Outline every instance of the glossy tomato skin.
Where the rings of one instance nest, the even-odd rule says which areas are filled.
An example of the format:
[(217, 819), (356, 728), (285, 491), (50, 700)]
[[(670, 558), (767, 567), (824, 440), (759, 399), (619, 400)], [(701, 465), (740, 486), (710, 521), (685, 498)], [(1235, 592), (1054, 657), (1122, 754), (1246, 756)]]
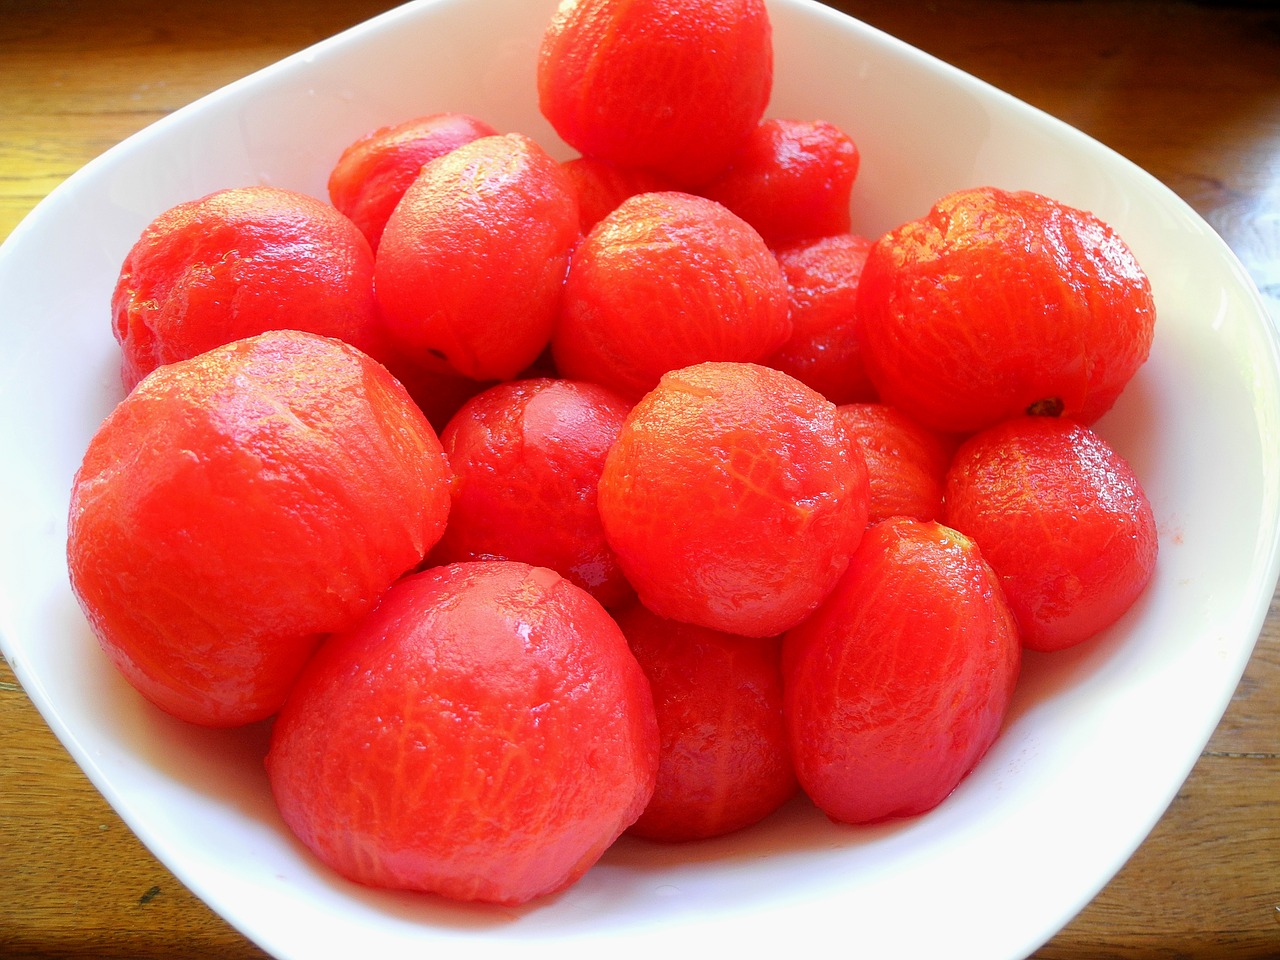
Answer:
[(661, 616), (745, 636), (772, 636), (782, 633), (814, 610), (842, 573), (866, 523), (869, 495), (865, 461), (838, 422), (836, 406), (788, 375), (756, 364), (702, 363), (671, 372), (633, 408), (608, 455), (600, 482), (598, 503), (605, 534), (642, 603)]
[(949, 433), (970, 433), (1022, 414), (1062, 415), (1090, 425), (1108, 410), (1147, 358), (1154, 335), (1155, 307), (1149, 279), (1131, 250), (1109, 225), (1091, 213), (1032, 192), (983, 187), (960, 191), (939, 199), (927, 214), (881, 235), (868, 256), (858, 288), (857, 327), (865, 368), (880, 397), (928, 427)]
[(788, 633), (783, 643), (784, 707), (799, 783), (816, 805), (836, 822), (863, 823), (919, 815), (939, 805), (982, 758), (999, 733), (1020, 671), (1021, 649), (1015, 622), (996, 578), (971, 540), (938, 523), (895, 518), (870, 526), (841, 581), (814, 615)]
[(72, 490), (67, 551), (72, 586), (104, 650), (129, 681), (160, 708), (192, 723), (229, 727), (266, 718), (276, 711), (320, 636), (356, 621), (395, 579), (421, 562), (444, 528), (449, 506), (449, 469), (436, 434), (399, 384), (378, 364), (344, 343), (294, 331), (276, 331), (239, 341), (160, 368), (143, 380), (104, 421), (90, 443)]
[(850, 435), (859, 446), (867, 463), (871, 494), (869, 522), (876, 522), (895, 516), (909, 516), (919, 520), (941, 520), (944, 512), (944, 484), (953, 453), (959, 441), (955, 438), (924, 427), (894, 407), (880, 403), (850, 403), (838, 407), (839, 417)]
[(432, 556), (436, 562), (504, 558), (552, 568), (591, 593), (608, 608), (632, 596), (631, 588), (606, 540), (597, 508), (597, 489), (606, 456), (632, 405), (600, 385), (544, 377), (500, 383), (465, 403), (442, 432), (441, 439), (454, 475), (449, 523)]
[(444, 112), (415, 117), (376, 129), (352, 143), (343, 151), (330, 173), (327, 185), (329, 197), (334, 206), (350, 218), (366, 237), (375, 252), (387, 221), (398, 202), (426, 163), (480, 137), (498, 135), (497, 130), (479, 118), (458, 112)]
[(582, 234), (587, 234), (597, 223), (630, 197), (643, 193), (660, 192), (674, 189), (674, 185), (664, 177), (640, 168), (619, 166), (593, 157), (579, 156), (563, 162), (563, 166), (578, 195)]
[(375, 293), (396, 367), (417, 367), (430, 372), (453, 373), (479, 381), (511, 379), (533, 363), (547, 346), (558, 307), (570, 253), (579, 236), (579, 214), (575, 190), (561, 166), (537, 142), (519, 133), (475, 139), (427, 163), (406, 191), (385, 225), (374, 262)]
[(861, 160), (857, 146), (847, 133), (828, 121), (770, 117), (761, 121), (720, 174), (698, 190), (701, 194), (719, 201), (752, 225), (772, 248), (847, 233), (851, 224), (850, 198)]
[(565, 141), (584, 154), (618, 165), (651, 170), (686, 188), (710, 179), (724, 167), (762, 118), (772, 90), (773, 70), (772, 28), (764, 0), (641, 0), (619, 4), (610, 0), (566, 0), (558, 5), (541, 41), (536, 68), (540, 111)]
[(763, 820), (795, 794), (796, 784), (783, 719), (779, 637), (749, 638), (661, 618), (637, 603), (619, 610), (617, 620), (651, 684), (661, 740), (660, 760), (655, 791), (643, 814), (629, 830), (631, 834), (659, 841), (676, 842), (710, 838), (742, 829)]
[(775, 256), (746, 222), (713, 200), (677, 191), (643, 193), (627, 199), (595, 225), (574, 252), (551, 345), (556, 368), (566, 377), (600, 383), (634, 401), (651, 389), (669, 371), (705, 361), (758, 362), (776, 350), (791, 334), (786, 282)]
[(424, 165), (458, 147), (480, 138), (497, 136), (498, 131), (476, 116), (459, 113), (439, 113), (418, 116), (376, 129), (346, 147), (329, 173), (329, 200), (359, 228), (376, 252), (391, 213)]
[(144, 230), (123, 261), (111, 299), (114, 334), (122, 349), (122, 380), (127, 390), (158, 366), (191, 357), (225, 343), (275, 329), (300, 329), (345, 341), (380, 358), (381, 342), (372, 282), (374, 261), (368, 242), (352, 222), (329, 204), (295, 191), (267, 186), (245, 186), (221, 190), (163, 211)]
[(1027, 648), (1043, 651), (1061, 650), (1087, 640), (1120, 618), (1144, 592), (1154, 574), (1158, 553), (1158, 534), (1151, 503), (1130, 464), (1092, 429), (1062, 418), (1020, 416), (970, 437), (959, 449), (945, 479), (946, 521), (976, 540), (1001, 579)]
[(792, 334), (764, 363), (796, 377), (836, 404), (875, 401), (876, 391), (865, 371), (856, 328), (856, 310), (858, 283), (873, 241), (853, 233), (842, 233), (774, 248), (774, 252), (786, 278)]
[(615, 622), (589, 595), (552, 571), (507, 560), (437, 566), (399, 581), (367, 619), (327, 641), (303, 674), (273, 729), (266, 770), (285, 823), (325, 862), (350, 880), (377, 887), (430, 892), (449, 898), (515, 905), (556, 892), (575, 882), (642, 811), (653, 790), (659, 756), (656, 719), (647, 681)]

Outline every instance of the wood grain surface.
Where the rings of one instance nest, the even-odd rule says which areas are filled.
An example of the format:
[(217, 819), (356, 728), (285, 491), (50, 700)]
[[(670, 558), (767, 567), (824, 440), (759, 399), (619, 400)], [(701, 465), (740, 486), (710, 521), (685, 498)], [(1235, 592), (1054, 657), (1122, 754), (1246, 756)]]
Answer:
[[(845, 0), (835, 5), (1071, 123), (1135, 161), (1180, 194), (1223, 235), (1249, 269), (1280, 320), (1280, 11), (1272, 4), (1200, 4), (1146, 0), (934, 0)], [(218, 4), (0, 0), (0, 237), (6, 236), (39, 200), (84, 163), (147, 124), (205, 93), (391, 6), (380, 0), (226, 0)], [(1223, 721), (1161, 821), (1123, 869), (1071, 923), (1034, 955), (1039, 958), (1280, 958), (1280, 606), (1274, 600), (1262, 636)], [(36, 712), (5, 663), (0, 663), (0, 957), (220, 958), (259, 958), (264, 955), (198, 900), (144, 849), (80, 772)]]

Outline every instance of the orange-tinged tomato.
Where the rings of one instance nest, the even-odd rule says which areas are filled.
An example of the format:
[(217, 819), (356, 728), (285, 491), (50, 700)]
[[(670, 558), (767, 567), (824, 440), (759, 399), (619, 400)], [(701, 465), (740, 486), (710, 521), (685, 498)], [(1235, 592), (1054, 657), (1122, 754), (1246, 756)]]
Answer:
[(898, 517), (873, 525), (863, 538), (845, 574), (817, 613), (786, 635), (783, 653), (785, 711), (799, 783), (816, 805), (837, 822), (861, 823), (918, 815), (939, 805), (986, 753), (999, 734), (1020, 671), (1021, 651), (1016, 625), (996, 577), (972, 540), (937, 523)]
[(379, 364), (342, 342), (295, 331), (273, 331), (158, 368), (135, 388), (106, 419), (91, 441), (72, 488), (67, 552), (72, 586), (104, 650), (133, 686), (162, 709), (191, 722), (226, 727), (263, 719), (277, 711), (307, 657), (324, 634), (348, 626), (368, 610), (395, 579), (417, 565), (443, 532), (449, 506), (448, 465), (436, 434), (399, 384)]
[(778, 348), (790, 334), (786, 283), (776, 258), (750, 226), (718, 203), (678, 191), (635, 195), (598, 222), (574, 252), (552, 343), (552, 355), (562, 376), (601, 383), (633, 400), (656, 385), (663, 373), (708, 360), (757, 362)]
[(864, 459), (839, 422), (835, 405), (786, 374), (752, 363), (703, 363), (669, 373), (632, 410), (606, 460), (599, 488), (599, 510), (607, 538), (643, 604), (663, 617), (757, 638), (779, 634), (810, 614), (839, 578), (866, 525), (870, 489)]
[(479, 381), (510, 379), (535, 361), (549, 342), (571, 250), (579, 236), (579, 215), (575, 191), (559, 163), (531, 138), (518, 134), (478, 138), (428, 163), (407, 190), (386, 224), (375, 258), (374, 288), (395, 357), (390, 365), (457, 374)]
[(112, 296), (113, 331), (122, 348), (122, 380), (129, 390), (156, 366), (188, 358), (216, 346), (274, 329), (299, 329), (344, 340), (382, 359), (373, 284), (373, 253), (356, 225), (327, 203), (293, 191), (260, 185), (226, 189), (169, 208), (147, 226), (124, 260)]
[(857, 328), (865, 368), (880, 398), (927, 426), (944, 432), (969, 433), (1022, 414), (1069, 416), (1088, 425), (1108, 410), (1147, 358), (1154, 334), (1155, 310), (1149, 279), (1124, 241), (1099, 217), (1039, 194), (986, 187), (957, 192), (939, 200), (928, 214), (888, 232), (873, 246), (863, 270), (858, 293)]
[(978, 433), (960, 447), (945, 479), (946, 521), (975, 539), (998, 574), (1019, 623), (1025, 646), (1038, 650), (1057, 650), (1083, 642), (1118, 619), (1141, 596), (1153, 575), (1159, 546), (1152, 506), (1130, 465), (1093, 430), (1063, 418), (1019, 417)]
[(710, 179), (724, 167), (762, 118), (772, 90), (773, 68), (772, 30), (764, 0), (563, 0), (546, 28), (538, 54), (537, 81), (540, 110), (564, 140), (585, 155), (621, 166), (649, 169), (686, 188)]
[(486, 561), (432, 568), (399, 581), (370, 615), (325, 643), (302, 675), (273, 728), (267, 769), (275, 799), (287, 824), (316, 855), (344, 877), (373, 886), (435, 893), (452, 899), (518, 904), (561, 890), (575, 882), (640, 814), (654, 789), (658, 760), (658, 731), (649, 685), (616, 623), (591, 596), (550, 570), (511, 561)]

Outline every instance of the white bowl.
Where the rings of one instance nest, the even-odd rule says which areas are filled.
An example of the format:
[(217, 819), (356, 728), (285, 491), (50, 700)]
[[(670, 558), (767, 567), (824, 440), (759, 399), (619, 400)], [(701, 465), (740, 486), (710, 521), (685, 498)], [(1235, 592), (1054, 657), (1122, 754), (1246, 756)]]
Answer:
[(594, 957), (623, 945), (678, 956), (729, 953), (746, 946), (785, 953), (833, 938), (849, 956), (1016, 958), (1050, 938), (1111, 878), (1162, 814), (1222, 715), (1256, 641), (1280, 568), (1280, 360), (1264, 304), (1229, 249), (1188, 207), (1151, 177), (1084, 135), (901, 43), (809, 0), (774, 0), (776, 83), (770, 115), (829, 119), (852, 133), (864, 157), (853, 203), (856, 230), (873, 235), (921, 212), (948, 190), (981, 184), (1033, 189), (1100, 214), (1126, 237), (1152, 278), (1160, 315), (1151, 358), (1099, 430), (1133, 463), (1153, 502), (1162, 542), (1155, 582), (1133, 610), (1102, 638), (1067, 653), (1029, 657), (1007, 730), (977, 770), (936, 810), (917, 819), (869, 828), (836, 827), (800, 800), (752, 830), (697, 845), (663, 846), (624, 839), (571, 891), (523, 909), (493, 909), (357, 888), (326, 871), (289, 836), (273, 808), (262, 767), (263, 729), (212, 733), (169, 720), (138, 699), (102, 657), (69, 591), (63, 560), (69, 483), (93, 430), (121, 395), (107, 302), (122, 257), (147, 222), (166, 207), (219, 188), (264, 181), (323, 195), (329, 167), (345, 144), (378, 125), (430, 111), (459, 110), (531, 135), (560, 156), (570, 155), (536, 111), (534, 50), (554, 0), (428, 0), (397, 9), (203, 99), (112, 149), (55, 190), (12, 234), (0, 254), (0, 641), (21, 683), (68, 750), (146, 846), (202, 899), (269, 952), (285, 958), (451, 956)]

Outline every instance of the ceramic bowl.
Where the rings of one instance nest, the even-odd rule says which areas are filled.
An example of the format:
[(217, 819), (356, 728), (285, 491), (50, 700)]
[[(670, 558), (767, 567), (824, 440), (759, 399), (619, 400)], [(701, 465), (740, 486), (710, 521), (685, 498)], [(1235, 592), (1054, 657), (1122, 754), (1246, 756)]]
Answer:
[(861, 23), (807, 0), (773, 0), (776, 82), (769, 115), (832, 120), (856, 138), (863, 160), (852, 203), (855, 230), (873, 235), (923, 213), (943, 193), (980, 184), (1038, 191), (1098, 213), (1126, 238), (1152, 279), (1159, 315), (1152, 356), (1098, 429), (1135, 467), (1155, 508), (1162, 550), (1150, 589), (1120, 622), (1093, 641), (1061, 654), (1029, 657), (1005, 732), (980, 765), (938, 809), (914, 819), (862, 828), (835, 825), (800, 799), (756, 827), (713, 841), (668, 847), (624, 838), (570, 891), (521, 909), (483, 907), (355, 887), (326, 870), (289, 835), (274, 809), (262, 767), (263, 728), (228, 733), (195, 729), (161, 715), (129, 689), (103, 658), (69, 590), (64, 557), (69, 484), (92, 433), (122, 394), (107, 304), (122, 258), (143, 227), (164, 208), (222, 187), (268, 182), (324, 196), (326, 175), (343, 146), (377, 126), (428, 112), (459, 110), (533, 137), (559, 157), (572, 156), (538, 113), (533, 79), (537, 42), (554, 0), (426, 0), (396, 9), (193, 103), (107, 152), (57, 188), (9, 237), (0, 259), (0, 642), (25, 690), (82, 769), (152, 852), (204, 901), (265, 950), (281, 958), (466, 956), (593, 957), (621, 948), (669, 956), (805, 951), (833, 941), (850, 957), (1021, 958), (1054, 934), (1110, 879), (1159, 819), (1216, 726), (1249, 658), (1277, 580), (1280, 518), (1280, 377), (1275, 335), (1259, 295), (1225, 244), (1186, 204), (1142, 170), (1070, 127)]

